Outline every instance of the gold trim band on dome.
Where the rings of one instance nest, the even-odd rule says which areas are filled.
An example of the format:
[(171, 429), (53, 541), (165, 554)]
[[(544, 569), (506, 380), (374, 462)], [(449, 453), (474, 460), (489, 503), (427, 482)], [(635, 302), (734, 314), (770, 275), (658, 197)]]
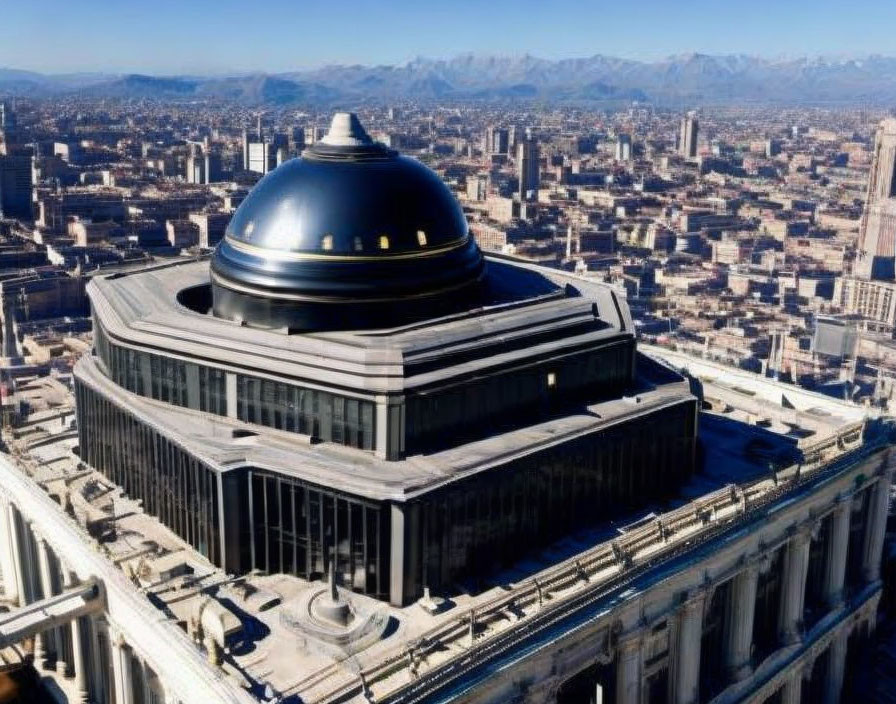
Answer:
[(270, 249), (251, 244), (234, 238), (229, 235), (225, 235), (225, 239), (228, 244), (238, 250), (248, 254), (261, 257), (295, 261), (312, 260), (335, 261), (383, 261), (422, 258), (444, 253), (461, 247), (468, 243), (471, 235), (467, 234), (463, 237), (440, 246), (408, 252), (402, 252), (390, 254), (368, 255), (310, 252), (298, 252), (286, 250)]
[(446, 294), (469, 286), (482, 280), (484, 272), (475, 278), (435, 290), (418, 293), (404, 294), (396, 296), (365, 298), (361, 299), (336, 296), (318, 296), (303, 294), (268, 290), (234, 282), (210, 269), (209, 274), (212, 281), (223, 287), (239, 293), (246, 294), (258, 297), (299, 302), (309, 302), (329, 304), (343, 304), (347, 302), (376, 303), (389, 303), (417, 299), (423, 299)]

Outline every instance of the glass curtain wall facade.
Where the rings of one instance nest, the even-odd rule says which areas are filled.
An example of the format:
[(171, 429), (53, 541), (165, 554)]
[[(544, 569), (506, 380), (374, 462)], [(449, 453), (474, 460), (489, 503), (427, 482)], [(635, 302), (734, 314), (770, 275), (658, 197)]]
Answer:
[(271, 573), (285, 572), (311, 580), (323, 577), (329, 570), (330, 560), (335, 558), (335, 566), (340, 584), (347, 588), (382, 599), (388, 599), (390, 530), (388, 506), (325, 490), (313, 485), (262, 470), (253, 470), (249, 473), (250, 507), (249, 524), (253, 532), (252, 568)]
[(620, 514), (631, 507), (670, 495), (675, 487), (687, 480), (693, 467), (695, 403), (689, 402), (579, 438), (511, 462), (507, 467), (474, 477), (428, 495), (419, 502), (421, 531), (420, 556), (421, 573), (408, 586), (408, 592), (420, 594), (425, 586), (434, 588), (473, 576), (492, 572), (496, 567), (510, 564), (537, 546), (543, 546), (576, 530)]
[(626, 340), (551, 361), (530, 365), (523, 369), (511, 369), (453, 384), (449, 387), (409, 393), (406, 400), (406, 444), (409, 454), (441, 448), (450, 443), (487, 436), (506, 428), (528, 424), (574, 405), (618, 395), (630, 381), (633, 373), (634, 342)]
[[(239, 374), (237, 378), (236, 415), (240, 420), (264, 426), (308, 435), (320, 440), (372, 451), (375, 443), (375, 410), (373, 402), (291, 384)], [(226, 375), (224, 370), (117, 345), (110, 342), (99, 324), (94, 320), (97, 353), (110, 379), (128, 391), (178, 406), (227, 416)]]
[[(122, 487), (131, 497), (143, 500), (145, 508), (214, 563), (236, 572), (258, 569), (271, 573), (284, 572), (312, 580), (327, 573), (332, 553), (340, 582), (346, 587), (384, 600), (390, 597), (392, 504), (368, 500), (257, 468), (226, 472), (219, 485), (217, 471), (83, 382), (76, 381), (81, 457)], [(686, 479), (693, 466), (695, 403), (689, 401), (512, 461), (505, 467), (449, 485), (403, 506), (419, 517), (406, 524), (403, 538), (413, 554), (411, 572), (406, 575), (406, 600), (421, 595), (424, 586), (451, 589), (457, 582), (493, 573), (496, 567), (511, 563), (533, 549), (649, 500), (661, 498)], [(222, 555), (220, 533), (225, 533), (228, 554)], [(218, 492), (227, 515), (219, 516)]]
[(214, 564), (220, 566), (222, 562), (219, 528), (217, 474), (181, 447), (81, 382), (76, 380), (76, 391), (80, 455), (82, 460), (96, 468), (133, 498), (142, 500), (144, 508)]
[(331, 442), (366, 450), (374, 450), (374, 403), (314, 389), (309, 389), (244, 375), (237, 375), (237, 418), (247, 422), (308, 435), (326, 442)]

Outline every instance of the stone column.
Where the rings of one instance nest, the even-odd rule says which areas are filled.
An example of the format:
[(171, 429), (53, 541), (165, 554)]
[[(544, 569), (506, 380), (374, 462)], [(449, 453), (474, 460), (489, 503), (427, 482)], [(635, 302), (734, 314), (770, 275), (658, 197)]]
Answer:
[(749, 676), (752, 670), (751, 663), (751, 650), (758, 575), (758, 567), (750, 564), (733, 578), (726, 613), (726, 631), (727, 639), (725, 657), (726, 667), (733, 681), (739, 681)]
[[(52, 596), (52, 585), (50, 578), (49, 558), (47, 552), (47, 546), (45, 541), (40, 535), (35, 535), (38, 554), (38, 574), (40, 587), (38, 596), (45, 599)], [(40, 632), (35, 635), (33, 656), (35, 669), (47, 666), (48, 654), (47, 644), (49, 632)]]
[(18, 604), (20, 589), (17, 576), (17, 569), (13, 547), (13, 542), (15, 534), (12, 527), (12, 521), (9, 502), (4, 499), (0, 499), (0, 573), (2, 573), (4, 592), (5, 597), (13, 604)]
[(674, 704), (696, 704), (699, 700), (699, 679), (704, 605), (706, 594), (700, 590), (683, 603), (679, 610), (678, 629), (675, 652), (675, 667)]
[(785, 683), (782, 688), (781, 704), (801, 704), (803, 673), (800, 669), (794, 672)]
[(133, 682), (131, 664), (131, 656), (129, 647), (125, 644), (121, 635), (110, 629), (111, 654), (113, 673), (113, 682), (116, 704), (134, 704), (133, 691)]
[[(75, 666), (74, 647), (72, 643), (72, 630), (68, 624), (64, 624), (56, 631), (56, 670), (59, 675), (69, 677), (73, 675)], [(57, 555), (57, 563), (60, 587), (63, 592), (73, 584), (70, 574), (61, 560)], [(69, 644), (72, 644), (72, 648), (68, 648)]]
[(88, 688), (89, 684), (88, 663), (87, 655), (82, 646), (81, 634), (82, 632), (82, 622), (80, 618), (76, 618), (71, 621), (71, 631), (73, 658), (73, 673), (75, 694), (73, 700), (74, 704), (87, 704), (89, 697)]
[[(53, 587), (49, 553), (47, 544), (44, 538), (40, 536), (36, 536), (38, 552), (39, 574), (42, 594), (45, 599), (53, 595)], [(49, 637), (50, 631), (39, 635), (42, 640), (49, 641)], [(35, 653), (35, 661), (38, 657)], [(45, 641), (44, 646), (48, 644)]]
[(27, 565), (24, 558), (23, 549), (24, 544), (21, 527), (18, 517), (18, 511), (11, 502), (8, 506), (8, 515), (10, 527), (11, 544), (17, 584), (18, 584), (18, 602), (19, 606), (24, 606), (28, 604), (27, 574)]
[[(80, 618), (75, 618), (70, 623), (69, 629), (72, 655), (69, 672), (73, 679), (75, 694), (74, 703), (79, 704), (87, 704), (89, 695), (88, 690), (89, 681), (88, 676), (87, 655), (84, 651), (81, 638), (82, 626)], [(78, 580), (75, 574), (63, 566), (63, 590), (68, 590), (77, 585)]]
[(824, 589), (825, 601), (830, 608), (835, 608), (842, 602), (848, 543), (851, 500), (847, 499), (839, 501), (831, 515), (831, 529), (825, 566), (824, 581)]
[(867, 516), (863, 549), (863, 576), (866, 582), (876, 582), (880, 577), (880, 571), (883, 545), (885, 536), (889, 498), (889, 479), (887, 473), (868, 491), (872, 492), (870, 499)]
[(839, 704), (844, 680), (847, 643), (847, 628), (842, 628), (840, 632), (835, 635), (829, 646), (827, 668), (825, 675), (825, 682), (823, 704)]
[(40, 580), (37, 566), (35, 563), (35, 558), (33, 541), (36, 533), (30, 520), (26, 520), (22, 516), (21, 551), (21, 555), (24, 567), (24, 578), (27, 582), (26, 592), (29, 605), (41, 599), (40, 586)]
[(617, 645), (617, 681), (616, 704), (639, 704), (640, 700), (641, 670), (641, 632), (634, 632), (621, 637)]
[(806, 581), (809, 557), (810, 536), (806, 530), (797, 530), (790, 539), (785, 548), (779, 615), (779, 636), (783, 644), (790, 645), (799, 641), (801, 637)]
[(102, 652), (102, 644), (108, 641), (108, 633), (104, 633), (105, 621), (102, 615), (90, 617), (90, 638), (91, 642), (93, 673), (93, 684), (91, 688), (94, 693), (95, 704), (106, 704), (108, 697)]

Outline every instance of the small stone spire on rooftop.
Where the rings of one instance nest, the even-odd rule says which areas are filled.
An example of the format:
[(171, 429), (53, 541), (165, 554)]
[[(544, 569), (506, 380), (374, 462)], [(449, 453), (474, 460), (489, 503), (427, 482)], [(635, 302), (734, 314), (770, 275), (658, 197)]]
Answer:
[(332, 146), (338, 146), (353, 147), (369, 145), (373, 142), (362, 125), (356, 114), (348, 112), (337, 112), (333, 116), (328, 133), (320, 141), (325, 144)]

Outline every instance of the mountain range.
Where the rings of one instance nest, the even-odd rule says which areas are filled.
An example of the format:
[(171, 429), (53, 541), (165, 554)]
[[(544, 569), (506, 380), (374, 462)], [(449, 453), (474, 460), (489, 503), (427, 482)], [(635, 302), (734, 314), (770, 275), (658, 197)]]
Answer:
[(659, 105), (756, 103), (799, 104), (862, 104), (885, 105), (896, 103), (896, 57), (874, 55), (858, 59), (801, 58), (773, 59), (742, 55), (711, 55), (692, 53), (651, 62), (638, 61), (598, 55), (585, 58), (549, 60), (526, 55), (517, 57), (466, 54), (443, 60), (419, 58), (402, 65), (332, 65), (302, 71), (221, 76), (162, 76), (91, 73), (49, 74), (0, 68), (0, 93), (26, 97), (75, 96), (135, 100), (227, 100), (251, 105), (342, 104), (403, 100), (510, 101), (588, 103), (648, 102)]

